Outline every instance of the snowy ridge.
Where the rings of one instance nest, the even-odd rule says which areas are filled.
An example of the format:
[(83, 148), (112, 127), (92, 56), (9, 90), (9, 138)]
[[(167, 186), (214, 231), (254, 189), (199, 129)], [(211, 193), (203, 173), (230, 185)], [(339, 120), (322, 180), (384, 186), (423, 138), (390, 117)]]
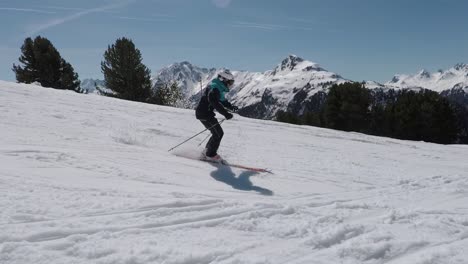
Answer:
[(194, 95), (200, 91), (201, 87), (200, 82), (207, 84), (212, 79), (216, 76), (217, 70), (213, 68), (212, 69), (202, 68), (193, 65), (186, 61), (179, 63), (174, 63), (170, 65), (159, 70), (155, 76), (153, 76), (152, 81), (156, 88), (161, 82), (165, 83), (173, 81), (177, 81), (178, 84), (184, 94), (188, 98)]
[[(467, 146), (441, 145), (399, 140), (238, 117), (223, 123), (225, 134), (219, 153), (230, 162), (271, 168), (275, 175), (259, 174), (178, 157), (166, 151), (204, 128), (194, 117), (193, 111), (132, 102), (105, 97), (0, 81), (0, 168), (0, 264), (41, 263), (95, 263), (104, 264), (171, 263), (320, 264), (338, 263), (357, 264), (439, 264), (467, 263), (468, 255), (468, 209)], [(178, 153), (199, 153), (202, 147), (196, 147), (206, 135), (201, 135), (178, 149)]]
[(449, 69), (444, 71), (440, 70), (434, 73), (431, 73), (425, 70), (421, 70), (421, 71), (414, 75), (406, 75), (402, 74), (394, 76), (392, 80), (384, 84), (390, 87), (395, 88), (408, 88), (419, 87), (432, 90), (439, 92), (455, 88), (461, 88), (465, 89), (465, 92), (468, 92), (468, 65), (466, 64), (460, 63)]
[(94, 79), (85, 79), (81, 81), (81, 89), (86, 90), (90, 93), (94, 93), (97, 92), (96, 87), (96, 85), (103, 88), (105, 87), (105, 83), (104, 80)]
[(306, 92), (308, 98), (318, 92), (327, 90), (331, 84), (344, 82), (345, 79), (334, 73), (325, 70), (316, 63), (304, 60), (294, 55), (290, 55), (285, 59), (272, 71), (268, 71), (262, 74), (258, 74), (247, 81), (241, 78), (241, 84), (234, 88), (233, 95), (233, 101), (242, 108), (262, 101), (263, 96), (268, 93), (276, 102), (272, 111), (271, 115), (275, 114), (277, 110), (285, 110), (294, 97), (295, 94), (302, 90)]
[(375, 81), (365, 81), (364, 83), (366, 88), (369, 89), (388, 89), (390, 88), (385, 85)]

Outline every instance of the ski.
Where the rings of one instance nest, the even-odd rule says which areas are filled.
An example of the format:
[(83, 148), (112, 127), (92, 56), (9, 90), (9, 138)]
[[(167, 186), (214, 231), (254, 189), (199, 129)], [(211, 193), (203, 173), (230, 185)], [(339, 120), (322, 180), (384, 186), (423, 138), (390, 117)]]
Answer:
[(209, 162), (214, 164), (218, 164), (231, 167), (247, 170), (262, 173), (267, 173), (272, 174), (274, 173), (270, 170), (263, 168), (259, 168), (242, 165), (238, 164), (234, 164), (230, 163), (225, 160), (223, 160), (219, 162), (214, 161), (201, 158), (200, 160), (202, 161)]
[(266, 173), (272, 174), (274, 173), (270, 170), (264, 168), (260, 168), (250, 167), (238, 164), (232, 164), (228, 163), (230, 164), (224, 164), (227, 166), (233, 167), (241, 169), (250, 170), (250, 171)]
[(230, 167), (246, 170), (261, 173), (266, 173), (273, 174), (273, 172), (272, 171), (265, 168), (260, 168), (242, 165), (240, 164), (234, 164), (230, 163), (225, 160), (223, 160), (220, 162), (205, 159), (197, 155), (191, 155), (179, 153), (174, 153), (175, 156), (177, 156), (190, 159), (195, 160), (212, 163), (213, 164), (217, 164)]

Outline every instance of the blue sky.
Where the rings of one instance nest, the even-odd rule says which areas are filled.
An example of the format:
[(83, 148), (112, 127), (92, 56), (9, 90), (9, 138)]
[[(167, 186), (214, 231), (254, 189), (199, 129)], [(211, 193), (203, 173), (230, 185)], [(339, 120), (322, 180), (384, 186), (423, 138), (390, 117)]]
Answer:
[(13, 81), (15, 77), (11, 69), (13, 63), (18, 63), (21, 45), (26, 37), (40, 35), (51, 40), (64, 58), (73, 65), (81, 78), (103, 78), (99, 67), (104, 51), (119, 37), (130, 37), (143, 54), (143, 62), (155, 73), (160, 68), (173, 62), (188, 61), (203, 67), (225, 67), (235, 70), (264, 71), (272, 69), (289, 54), (295, 54), (305, 59), (317, 62), (327, 69), (357, 81), (366, 80), (389, 81), (395, 73), (414, 73), (423, 68), (432, 71), (448, 68), (460, 62), (468, 63), (468, 1), (460, 0), (141, 0), (82, 0), (78, 1), (60, 0), (2, 0), (0, 6), (0, 79)]

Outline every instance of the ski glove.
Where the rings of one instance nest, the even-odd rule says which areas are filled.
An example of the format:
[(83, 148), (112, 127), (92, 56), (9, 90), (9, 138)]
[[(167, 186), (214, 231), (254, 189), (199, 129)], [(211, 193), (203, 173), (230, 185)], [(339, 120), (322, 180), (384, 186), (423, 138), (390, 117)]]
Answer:
[(233, 118), (233, 115), (231, 113), (227, 113), (225, 116), (226, 119), (229, 120)]

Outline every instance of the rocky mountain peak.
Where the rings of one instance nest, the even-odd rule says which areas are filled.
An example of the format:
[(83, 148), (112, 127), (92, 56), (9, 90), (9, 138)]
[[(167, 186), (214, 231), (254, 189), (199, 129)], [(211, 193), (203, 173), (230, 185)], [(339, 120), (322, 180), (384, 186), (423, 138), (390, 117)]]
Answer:
[(292, 54), (291, 54), (283, 60), (282, 61), (280, 65), (278, 65), (279, 70), (283, 71), (288, 70), (292, 70), (300, 63), (304, 61), (304, 59)]
[(431, 75), (429, 71), (428, 73), (428, 71), (424, 69), (420, 71), (417, 75), (423, 78), (430, 78)]
[(460, 71), (467, 71), (468, 73), (468, 64), (463, 63), (459, 63), (455, 65), (454, 68), (455, 70)]

